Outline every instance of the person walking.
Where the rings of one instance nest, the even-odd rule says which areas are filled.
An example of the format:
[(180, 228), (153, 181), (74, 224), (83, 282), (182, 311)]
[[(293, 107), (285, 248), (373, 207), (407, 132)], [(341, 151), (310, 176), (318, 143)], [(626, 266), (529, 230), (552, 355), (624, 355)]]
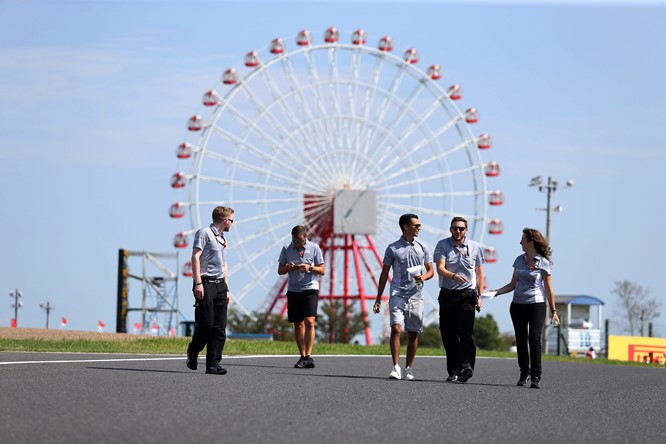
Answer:
[(399, 225), (402, 231), (402, 236), (386, 248), (382, 270), (379, 278), (377, 295), (373, 308), (374, 313), (379, 313), (381, 308), (381, 300), (388, 278), (389, 272), (392, 268), (392, 280), (390, 286), (389, 306), (391, 331), (390, 338), (390, 347), (393, 363), (393, 367), (389, 375), (390, 379), (402, 379), (401, 368), (399, 364), (400, 354), (400, 336), (404, 328), (407, 332), (408, 337), (405, 376), (405, 380), (414, 380), (414, 376), (412, 368), (418, 345), (418, 335), (422, 330), (424, 304), (422, 290), (424, 281), (431, 279), (434, 275), (431, 252), (428, 246), (416, 239), (421, 228), (418, 216), (414, 214), (404, 214), (399, 219)]
[(195, 299), (195, 320), (196, 324), (192, 339), (188, 346), (186, 364), (189, 369), (196, 370), (198, 366), (198, 355), (206, 346), (206, 374), (224, 375), (228, 371), (219, 365), (226, 340), (227, 311), (229, 302), (228, 287), (228, 268), (226, 255), (227, 245), (224, 233), (229, 231), (234, 221), (233, 216), (234, 210), (228, 207), (218, 206), (212, 211), (212, 222), (209, 227), (205, 227), (198, 230), (195, 235), (191, 260), (193, 276), (193, 292)]
[(278, 275), (288, 274), (288, 289), (287, 293), (288, 309), (288, 321), (294, 324), (295, 339), (300, 355), (298, 362), (293, 366), (297, 368), (315, 368), (315, 363), (311, 356), (315, 338), (315, 323), (318, 307), (319, 277), (325, 275), (325, 267), (322, 253), (318, 244), (308, 241), (306, 227), (300, 225), (293, 227), (291, 233), (293, 241), (283, 247), (279, 256)]
[(483, 263), (485, 262), (482, 249), (478, 243), (467, 238), (467, 221), (462, 217), (457, 216), (452, 219), (450, 226), (451, 236), (438, 242), (434, 254), (440, 289), (438, 300), (440, 313), (440, 330), (447, 359), (448, 382), (465, 382), (473, 376), (475, 364), (476, 348), (472, 338), (476, 310), (481, 311), (482, 303), (478, 296), (483, 289), (484, 281)]
[(551, 250), (548, 242), (537, 229), (524, 228), (520, 243), (524, 253), (516, 258), (513, 264), (514, 271), (510, 283), (496, 290), (496, 296), (514, 291), (513, 300), (510, 307), (510, 313), (514, 327), (517, 349), (517, 356), (520, 372), (517, 386), (525, 386), (529, 377), (531, 381), (530, 388), (540, 389), (542, 370), (541, 362), (542, 346), (541, 338), (546, 314), (546, 301), (551, 309), (551, 321), (555, 326), (559, 323), (551, 280)]

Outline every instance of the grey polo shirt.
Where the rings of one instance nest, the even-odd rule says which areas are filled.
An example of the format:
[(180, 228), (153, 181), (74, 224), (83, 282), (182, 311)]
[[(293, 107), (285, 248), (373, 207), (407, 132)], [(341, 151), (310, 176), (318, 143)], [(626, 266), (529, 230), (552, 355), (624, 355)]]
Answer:
[(415, 279), (407, 269), (420, 265), (421, 269), (418, 274), (425, 274), (425, 263), (432, 263), (432, 256), (430, 248), (427, 245), (416, 239), (411, 243), (402, 238), (387, 246), (383, 260), (383, 265), (392, 267), (392, 278), (390, 286), (390, 296), (406, 298), (423, 299), (422, 289), (417, 287)]
[(461, 283), (439, 276), (439, 286), (446, 289), (457, 290), (471, 288), (476, 289), (476, 274), (475, 270), (477, 266), (481, 266), (485, 261), (482, 249), (478, 243), (472, 240), (466, 238), (460, 246), (456, 246), (451, 237), (440, 240), (437, 244), (434, 253), (435, 264), (445, 259), (446, 269), (453, 273), (466, 277), (468, 282)]
[(196, 233), (194, 239), (193, 247), (202, 250), (200, 258), (201, 276), (217, 279), (221, 279), (225, 277), (224, 272), (224, 265), (226, 262), (226, 248), (224, 245), (226, 242), (223, 233), (219, 233), (213, 224), (208, 227), (199, 229)]
[[(323, 256), (320, 247), (316, 244), (307, 240), (302, 250), (298, 251), (292, 242), (282, 247), (278, 262), (281, 266), (291, 262), (298, 265), (304, 263), (314, 266), (318, 266), (324, 264)], [(299, 292), (310, 290), (319, 290), (319, 276), (312, 273), (297, 270), (288, 272), (288, 291)]]
[(528, 264), (526, 254), (522, 254), (516, 258), (513, 265), (516, 276), (516, 287), (514, 291), (513, 302), (519, 304), (529, 304), (545, 302), (544, 276), (551, 275), (552, 266), (550, 262), (545, 258), (537, 254), (532, 262)]

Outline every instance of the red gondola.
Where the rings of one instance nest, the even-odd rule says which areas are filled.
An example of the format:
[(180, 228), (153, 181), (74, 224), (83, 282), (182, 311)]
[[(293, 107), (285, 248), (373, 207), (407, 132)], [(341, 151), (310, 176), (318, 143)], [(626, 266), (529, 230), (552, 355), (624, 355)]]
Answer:
[(334, 43), (338, 41), (339, 39), (339, 32), (337, 28), (335, 27), (329, 27), (325, 32), (324, 37), (324, 41), (327, 43)]
[(186, 143), (181, 143), (177, 148), (177, 158), (182, 159), (186, 159), (190, 158), (193, 150), (193, 148), (191, 144), (184, 142)]
[(179, 202), (175, 202), (177, 203), (172, 204), (170, 208), (169, 213), (170, 217), (175, 218), (182, 218), (185, 214), (185, 207)]
[(418, 62), (419, 60), (419, 55), (418, 50), (414, 48), (409, 48), (404, 54), (403, 58), (407, 63), (414, 64)]
[(245, 66), (247, 67), (251, 67), (251, 68), (259, 66), (260, 62), (259, 56), (257, 51), (251, 51), (246, 54), (244, 61)]
[(202, 99), (202, 102), (204, 106), (216, 106), (220, 104), (221, 100), (221, 99), (214, 90), (208, 90), (204, 95)]
[(228, 69), (223, 72), (222, 80), (223, 84), (230, 85), (237, 83), (238, 79), (238, 75), (235, 69), (231, 68)]
[(362, 29), (357, 29), (352, 35), (352, 40), (351, 40), (354, 45), (363, 45), (366, 43), (367, 37), (366, 32)]
[(490, 247), (485, 247), (484, 249), (484, 253), (485, 261), (488, 263), (493, 263), (497, 262), (497, 253), (495, 249)]
[(499, 176), (500, 172), (500, 167), (498, 163), (497, 162), (491, 161), (486, 164), (485, 171), (485, 175), (488, 177), (494, 177)]
[(389, 52), (393, 50), (393, 41), (391, 37), (387, 36), (386, 36), (382, 38), (381, 38), (378, 45), (378, 49), (381, 51), (385, 52)]
[(181, 188), (185, 187), (186, 183), (185, 173), (181, 172), (177, 172), (172, 176), (171, 181), (171, 186), (174, 188)]
[(492, 139), (490, 135), (486, 133), (482, 133), (484, 134), (479, 135), (477, 139), (477, 147), (480, 149), (489, 149), (492, 145)]
[(192, 265), (191, 261), (187, 261), (183, 266), (182, 272), (183, 276), (187, 277), (191, 277), (193, 276)]
[(297, 36), (296, 41), (299, 46), (307, 46), (311, 44), (311, 35), (309, 31), (305, 29), (299, 32)]
[(502, 234), (503, 232), (503, 225), (500, 219), (490, 219), (488, 222), (488, 233), (494, 235)]
[(470, 108), (465, 111), (465, 121), (468, 123), (474, 123), (478, 122), (479, 118), (479, 114), (477, 109), (475, 108)]
[(203, 122), (201, 116), (198, 115), (194, 115), (189, 119), (187, 127), (189, 131), (200, 131), (203, 127)]
[(441, 77), (441, 68), (438, 64), (434, 64), (429, 67), (427, 71), (427, 75), (433, 80), (439, 80)]
[(270, 46), (270, 52), (273, 54), (281, 54), (284, 52), (285, 48), (282, 39), (278, 38), (272, 40)]
[(187, 237), (181, 232), (175, 235), (173, 242), (173, 244), (175, 248), (185, 248), (188, 246), (188, 242)]
[(457, 84), (456, 84), (449, 86), (448, 92), (449, 98), (452, 100), (459, 100), (462, 98), (463, 94), (461, 87)]
[(489, 204), (492, 205), (496, 206), (501, 205), (504, 203), (504, 197), (502, 192), (498, 190), (493, 191), (489, 192), (488, 197), (489, 195)]

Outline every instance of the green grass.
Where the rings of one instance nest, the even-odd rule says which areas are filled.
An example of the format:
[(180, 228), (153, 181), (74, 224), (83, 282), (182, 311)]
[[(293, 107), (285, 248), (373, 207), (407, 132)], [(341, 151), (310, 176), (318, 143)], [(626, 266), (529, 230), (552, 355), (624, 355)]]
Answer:
[[(147, 354), (163, 354), (184, 355), (190, 339), (186, 337), (168, 338), (163, 337), (120, 340), (92, 339), (16, 339), (0, 337), (0, 351), (47, 352), (98, 353)], [(232, 339), (227, 341), (224, 352), (225, 355), (293, 355), (297, 354), (296, 344), (290, 342)], [(314, 349), (315, 355), (380, 355), (391, 356), (388, 345), (365, 346), (361, 345), (317, 343)], [(586, 364), (604, 364), (655, 367), (655, 364), (609, 360), (602, 358), (592, 360), (562, 356), (552, 356), (544, 355), (543, 359), (548, 361), (571, 362)], [(515, 358), (515, 353), (479, 350), (477, 355), (481, 357)], [(417, 356), (444, 356), (444, 350), (440, 348), (420, 347)], [(406, 351), (404, 347), (400, 353), (404, 355)]]

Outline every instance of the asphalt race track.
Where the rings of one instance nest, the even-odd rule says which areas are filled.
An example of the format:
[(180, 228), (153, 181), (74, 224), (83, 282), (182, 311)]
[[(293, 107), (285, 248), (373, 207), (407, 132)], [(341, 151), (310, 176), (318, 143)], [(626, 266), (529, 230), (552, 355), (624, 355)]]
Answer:
[(390, 356), (315, 356), (316, 369), (293, 369), (297, 357), (224, 357), (222, 365), (230, 371), (226, 376), (206, 375), (200, 360), (199, 371), (187, 370), (184, 357), (162, 356), (0, 352), (0, 443), (215, 443), (276, 443), (299, 442), (332, 443), (390, 442), (395, 443), (442, 442), (516, 443), (535, 442), (584, 442), (589, 443), (666, 442), (666, 370), (662, 367), (649, 368), (578, 363), (544, 362), (542, 390), (515, 386), (519, 372), (514, 359), (478, 359), (475, 376), (466, 383), (445, 383), (445, 358), (416, 357), (414, 369), (417, 381), (389, 381)]

